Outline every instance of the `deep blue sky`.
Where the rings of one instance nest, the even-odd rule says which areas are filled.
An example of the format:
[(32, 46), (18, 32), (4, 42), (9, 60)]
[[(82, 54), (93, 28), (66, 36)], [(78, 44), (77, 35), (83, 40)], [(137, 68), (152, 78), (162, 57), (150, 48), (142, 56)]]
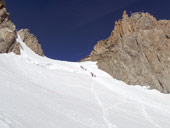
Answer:
[(18, 30), (22, 28), (29, 28), (32, 33), (37, 36), (38, 39), (41, 44), (43, 49), (46, 56), (55, 59), (73, 61), (77, 61), (88, 55), (93, 48), (97, 41), (107, 38), (110, 34), (114, 27), (114, 22), (122, 17), (123, 10), (127, 10), (128, 13), (133, 12), (145, 11), (150, 13), (158, 19), (170, 19), (170, 0), (6, 0), (7, 9), (10, 14), (11, 19), (16, 26)]

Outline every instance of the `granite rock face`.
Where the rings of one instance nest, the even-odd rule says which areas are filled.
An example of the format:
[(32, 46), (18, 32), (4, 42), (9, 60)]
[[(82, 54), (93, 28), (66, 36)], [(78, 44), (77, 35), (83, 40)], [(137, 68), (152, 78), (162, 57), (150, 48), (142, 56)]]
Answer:
[(149, 85), (152, 89), (156, 89), (164, 93), (170, 93), (170, 20), (158, 20), (148, 13), (133, 13), (130, 17), (126, 14), (125, 10), (122, 19), (116, 22), (114, 29), (111, 34), (106, 40), (102, 40), (97, 43), (94, 47), (94, 49), (89, 56), (82, 61), (89, 61), (87, 60), (96, 61), (99, 68), (105, 71), (115, 78), (123, 81), (131, 85)]
[(18, 32), (16, 31), (16, 27), (15, 26), (11, 21), (9, 17), (9, 13), (6, 11), (5, 2), (4, 0), (0, 0), (0, 53), (5, 53), (14, 52), (14, 53), (19, 55), (20, 53), (20, 45), (17, 41), (16, 43), (17, 33), (18, 33), (20, 34), (21, 38), (26, 45), (30, 48), (36, 53), (41, 56), (44, 56), (43, 50), (41, 49), (41, 45), (39, 44), (37, 39), (34, 35), (30, 33), (28, 29), (23, 29)]
[(41, 56), (44, 56), (44, 54), (40, 44), (38, 41), (38, 40), (34, 35), (30, 33), (29, 29), (20, 29), (22, 30), (18, 31), (18, 33), (20, 36), (23, 42), (33, 51), (37, 54)]
[(15, 52), (16, 54), (20, 54), (19, 44), (16, 42), (16, 38), (17, 36), (15, 26), (11, 21), (9, 18), (9, 13), (7, 13), (5, 6), (5, 2), (1, 0), (0, 3), (0, 53), (4, 53)]

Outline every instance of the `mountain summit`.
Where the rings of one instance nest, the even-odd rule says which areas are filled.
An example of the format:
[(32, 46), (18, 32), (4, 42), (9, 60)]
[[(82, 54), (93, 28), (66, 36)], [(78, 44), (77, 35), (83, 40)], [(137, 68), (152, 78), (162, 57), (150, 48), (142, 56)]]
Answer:
[(107, 39), (99, 41), (95, 46), (93, 51), (91, 52), (89, 56), (84, 59), (85, 60), (97, 61), (97, 64), (99, 68), (105, 71), (115, 78), (123, 81), (131, 85), (148, 85), (153, 88), (165, 93), (170, 93), (170, 78), (169, 80), (170, 72), (170, 20), (158, 20), (149, 13), (140, 12), (134, 13), (129, 17), (125, 10), (122, 17), (119, 21), (116, 21), (114, 29), (111, 34)]
[[(0, 34), (0, 53), (6, 53), (13, 52), (17, 54), (20, 54), (20, 46), (18, 42), (16, 42), (17, 35), (17, 31), (15, 26), (12, 22), (9, 17), (9, 13), (6, 11), (5, 2), (4, 0), (0, 0)], [(23, 29), (18, 32), (20, 35), (22, 39), (26, 44), (29, 48), (30, 48), (36, 53), (39, 55), (43, 56), (44, 54), (42, 48), (41, 50), (41, 45), (39, 44), (37, 39), (34, 35), (30, 33), (28, 29)]]

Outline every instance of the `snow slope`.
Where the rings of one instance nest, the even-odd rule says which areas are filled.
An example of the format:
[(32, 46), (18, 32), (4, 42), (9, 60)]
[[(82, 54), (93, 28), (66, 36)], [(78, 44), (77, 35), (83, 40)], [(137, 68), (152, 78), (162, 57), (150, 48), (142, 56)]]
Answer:
[[(46, 57), (41, 57), (32, 52), (21, 40), (19, 36), (17, 40), (23, 46), (22, 55), (18, 56), (12, 53), (8, 54), (1, 54), (0, 57), (0, 128), (170, 128), (170, 95), (162, 94), (155, 90), (148, 90), (139, 86), (129, 86), (122, 82), (114, 79), (106, 73), (98, 69), (95, 63), (91, 62), (77, 63), (53, 60)], [(91, 72), (93, 72), (97, 77), (92, 77)]]

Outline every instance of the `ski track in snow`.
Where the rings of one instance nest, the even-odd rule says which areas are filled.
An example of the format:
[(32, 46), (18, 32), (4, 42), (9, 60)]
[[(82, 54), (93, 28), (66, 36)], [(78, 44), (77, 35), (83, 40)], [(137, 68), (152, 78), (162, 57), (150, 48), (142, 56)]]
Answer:
[(157, 124), (157, 123), (152, 120), (152, 119), (148, 114), (145, 109), (145, 107), (146, 106), (142, 105), (142, 111), (144, 115), (147, 120), (148, 121), (152, 124), (154, 124), (152, 125), (156, 127), (154, 128), (163, 128), (161, 127)]
[(99, 98), (97, 93), (95, 92), (94, 87), (94, 80), (91, 85), (91, 90), (95, 97), (98, 104), (99, 104), (99, 108), (100, 107), (103, 114), (103, 119), (108, 127), (109, 128), (117, 128), (117, 126), (112, 124), (113, 123), (109, 123), (111, 122), (107, 119), (107, 114), (104, 107), (103, 106), (101, 101), (100, 98)]
[(4, 121), (0, 119), (0, 128), (10, 128), (8, 124)]
[(10, 120), (9, 117), (8, 117), (4, 115), (0, 112), (1, 113), (0, 118), (0, 128), (13, 128), (11, 126), (14, 124), (18, 125), (19, 127), (20, 125), (20, 123), (14, 120)]

